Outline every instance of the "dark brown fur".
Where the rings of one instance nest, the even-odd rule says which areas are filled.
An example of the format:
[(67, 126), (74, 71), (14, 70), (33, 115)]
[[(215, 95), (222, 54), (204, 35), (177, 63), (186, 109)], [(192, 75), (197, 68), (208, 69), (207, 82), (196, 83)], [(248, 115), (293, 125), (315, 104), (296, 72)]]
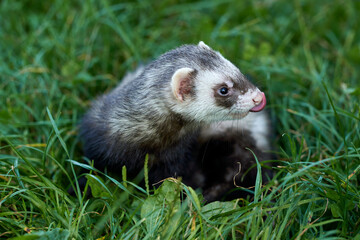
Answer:
[[(230, 200), (236, 198), (249, 196), (255, 184), (257, 173), (257, 168), (254, 153), (260, 163), (266, 160), (271, 160), (273, 156), (269, 153), (265, 153), (256, 147), (254, 139), (249, 134), (246, 130), (241, 133), (237, 132), (228, 132), (221, 136), (216, 136), (204, 142), (202, 142), (198, 156), (198, 167), (200, 168), (204, 178), (204, 185), (202, 186), (204, 197), (207, 201), (212, 201), (224, 199)], [(272, 177), (272, 171), (263, 166), (262, 169), (262, 176), (264, 183)], [(243, 189), (245, 188), (250, 188), (250, 192)], [(253, 150), (254, 155), (249, 149)]]

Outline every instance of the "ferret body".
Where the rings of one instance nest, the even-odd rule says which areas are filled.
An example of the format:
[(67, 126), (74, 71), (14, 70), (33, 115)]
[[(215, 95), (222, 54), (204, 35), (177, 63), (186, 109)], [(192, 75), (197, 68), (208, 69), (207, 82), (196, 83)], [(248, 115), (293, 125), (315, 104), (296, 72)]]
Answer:
[[(257, 88), (230, 62), (219, 53), (213, 50), (202, 42), (197, 45), (185, 45), (165, 53), (148, 65), (129, 75), (111, 92), (97, 99), (83, 119), (80, 128), (80, 133), (84, 143), (85, 156), (95, 161), (95, 166), (106, 167), (111, 171), (121, 173), (121, 169), (124, 164), (130, 174), (135, 175), (143, 168), (145, 156), (149, 153), (149, 161), (150, 165), (149, 176), (151, 183), (155, 183), (167, 177), (183, 177), (185, 183), (198, 187), (206, 186), (206, 183), (197, 182), (193, 173), (197, 172), (208, 179), (209, 175), (203, 169), (198, 160), (207, 154), (201, 146), (208, 139), (221, 137), (225, 132), (236, 130), (246, 131), (254, 140), (254, 147), (261, 149), (269, 145), (266, 136), (266, 128), (264, 138), (257, 136), (261, 133), (249, 126), (258, 120), (266, 125), (268, 120), (260, 113), (248, 113), (261, 111), (266, 103), (265, 95)], [(239, 128), (240, 119), (244, 119), (244, 125)], [(207, 159), (202, 159), (205, 166)]]
[[(200, 149), (197, 158), (197, 168), (201, 170), (202, 185), (200, 186), (203, 190), (203, 194), (206, 200), (209, 201), (224, 199), (230, 200), (236, 198), (249, 196), (249, 191), (244, 190), (244, 188), (251, 188), (255, 185), (257, 174), (257, 169), (255, 157), (261, 162), (274, 159), (271, 149), (270, 139), (271, 127), (270, 121), (266, 112), (262, 111), (257, 113), (250, 113), (242, 119), (238, 120), (225, 121), (211, 124), (202, 130), (197, 143)], [(263, 182), (269, 181), (274, 173), (264, 165), (261, 170)], [(271, 167), (271, 163), (266, 163), (267, 167)]]

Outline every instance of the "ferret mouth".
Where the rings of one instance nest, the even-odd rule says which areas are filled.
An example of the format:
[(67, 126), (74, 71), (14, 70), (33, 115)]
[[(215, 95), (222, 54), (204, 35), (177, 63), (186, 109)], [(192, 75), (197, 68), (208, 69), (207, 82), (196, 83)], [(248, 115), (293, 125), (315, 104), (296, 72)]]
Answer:
[(262, 110), (263, 110), (266, 105), (266, 98), (264, 93), (262, 92), (260, 92), (253, 100), (253, 101), (255, 105), (255, 107), (254, 107), (248, 111), (252, 112), (258, 112)]

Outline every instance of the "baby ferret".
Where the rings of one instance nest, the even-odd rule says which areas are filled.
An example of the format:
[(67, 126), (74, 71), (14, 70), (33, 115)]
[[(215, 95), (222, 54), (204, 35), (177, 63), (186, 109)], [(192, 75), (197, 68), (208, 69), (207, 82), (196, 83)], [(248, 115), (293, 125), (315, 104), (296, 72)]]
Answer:
[[(184, 45), (165, 53), (144, 67), (139, 68), (136, 72), (125, 77), (118, 87), (94, 101), (90, 109), (83, 118), (80, 128), (80, 134), (84, 144), (84, 152), (86, 157), (94, 161), (96, 167), (105, 168), (113, 172), (121, 174), (121, 169), (124, 164), (130, 176), (134, 176), (143, 168), (146, 153), (149, 157), (149, 179), (151, 183), (156, 183), (164, 178), (181, 176), (185, 182), (195, 187), (208, 186), (211, 182), (209, 175), (210, 170), (206, 169), (206, 160), (209, 156), (203, 144), (211, 145), (211, 150), (216, 152), (216, 146), (206, 141), (215, 138), (224, 143), (220, 134), (222, 126), (227, 131), (242, 133), (247, 133), (252, 140), (251, 146), (261, 149), (262, 145), (268, 145), (266, 137), (268, 128), (263, 127), (260, 133), (251, 128), (251, 122), (259, 122), (265, 126), (268, 121), (263, 113), (258, 113), (264, 108), (266, 103), (265, 95), (244, 76), (236, 66), (201, 41), (198, 45)], [(206, 178), (207, 183), (196, 182), (195, 171)], [(246, 140), (239, 134), (240, 141), (246, 144)], [(218, 163), (214, 165), (221, 167), (221, 158)], [(244, 125), (240, 126), (243, 118)]]

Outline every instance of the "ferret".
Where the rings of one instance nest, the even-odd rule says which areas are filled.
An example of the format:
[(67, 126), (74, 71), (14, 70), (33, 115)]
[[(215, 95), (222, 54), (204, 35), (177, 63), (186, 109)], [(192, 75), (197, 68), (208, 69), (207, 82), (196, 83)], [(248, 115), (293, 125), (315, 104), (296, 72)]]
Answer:
[[(231, 135), (231, 144), (239, 146), (238, 141), (246, 143), (244, 134), (252, 139), (250, 146), (259, 149), (266, 148), (268, 144), (265, 136), (268, 128), (260, 126), (268, 124), (264, 114), (258, 113), (266, 106), (266, 99), (265, 94), (249, 81), (236, 66), (201, 41), (198, 45), (184, 45), (165, 53), (147, 65), (140, 68), (134, 73), (127, 75), (113, 91), (98, 98), (83, 118), (80, 127), (80, 134), (84, 144), (84, 153), (87, 158), (94, 160), (95, 166), (115, 172), (121, 173), (121, 169), (124, 164), (130, 176), (135, 176), (144, 166), (145, 155), (149, 155), (149, 179), (152, 184), (156, 183), (168, 177), (182, 177), (184, 182), (194, 187), (205, 187), (205, 191), (212, 188), (211, 174), (216, 179), (217, 172), (206, 167), (208, 162), (210, 167), (218, 167), (221, 174), (226, 174), (226, 168), (234, 162), (222, 167), (222, 159), (216, 160), (208, 151), (217, 153), (218, 145), (210, 143), (212, 138), (224, 144), (223, 138), (227, 136), (226, 132), (240, 133)], [(237, 150), (230, 148), (224, 164), (229, 161), (229, 156)], [(209, 199), (215, 199), (224, 193), (215, 193), (215, 197), (209, 193)]]

